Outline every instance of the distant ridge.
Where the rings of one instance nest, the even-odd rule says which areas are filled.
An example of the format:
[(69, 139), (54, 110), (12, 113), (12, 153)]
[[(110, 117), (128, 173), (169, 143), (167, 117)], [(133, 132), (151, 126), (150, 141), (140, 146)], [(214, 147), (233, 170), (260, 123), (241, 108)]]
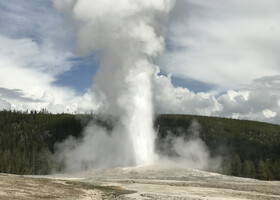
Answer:
[[(200, 137), (205, 143), (209, 149), (212, 156), (221, 156), (223, 159), (223, 168), (219, 171), (225, 174), (232, 174), (233, 162), (237, 162), (237, 166), (241, 167), (240, 171), (236, 175), (241, 176), (257, 178), (266, 180), (268, 178), (280, 180), (280, 125), (261, 122), (215, 117), (191, 115), (156, 115), (154, 125), (156, 131), (158, 128), (157, 143), (157, 149), (162, 141), (167, 134), (173, 134), (174, 136), (187, 135), (191, 123), (195, 120), (200, 124)], [(0, 173), (29, 174), (49, 174), (54, 168), (58, 170), (63, 169), (63, 164), (56, 163), (50, 156), (55, 150), (55, 144), (61, 142), (68, 137), (72, 136), (76, 138), (81, 137), (83, 129), (91, 120), (109, 129), (113, 129), (115, 119), (111, 118), (108, 122), (104, 118), (100, 119), (98, 116), (88, 115), (54, 114), (43, 112), (30, 111), (29, 113), (25, 113), (14, 111), (0, 111)], [(250, 161), (252, 170), (252, 174), (244, 174), (244, 166), (247, 166)]]

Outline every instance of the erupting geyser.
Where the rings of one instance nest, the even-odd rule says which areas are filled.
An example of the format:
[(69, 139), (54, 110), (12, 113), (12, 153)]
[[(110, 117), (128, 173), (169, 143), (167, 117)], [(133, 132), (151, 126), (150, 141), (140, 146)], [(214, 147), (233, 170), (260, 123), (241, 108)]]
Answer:
[(93, 51), (101, 66), (95, 76), (93, 87), (103, 94), (104, 108), (102, 113), (112, 115), (119, 119), (117, 124), (111, 134), (107, 134), (105, 130), (92, 126), (88, 127), (83, 141), (78, 144), (73, 145), (66, 142), (68, 148), (66, 158), (67, 166), (71, 163), (75, 163), (73, 168), (77, 168), (78, 163), (86, 163), (90, 165), (104, 166), (108, 167), (122, 165), (143, 165), (152, 164), (154, 160), (154, 143), (155, 135), (153, 127), (152, 82), (152, 78), (156, 68), (153, 64), (153, 59), (164, 50), (164, 40), (165, 28), (169, 12), (174, 4), (174, 0), (120, 0), (116, 1), (110, 0), (54, 0), (54, 4), (57, 9), (67, 12), (77, 23), (79, 28), (77, 44), (78, 48), (78, 53), (85, 54)]

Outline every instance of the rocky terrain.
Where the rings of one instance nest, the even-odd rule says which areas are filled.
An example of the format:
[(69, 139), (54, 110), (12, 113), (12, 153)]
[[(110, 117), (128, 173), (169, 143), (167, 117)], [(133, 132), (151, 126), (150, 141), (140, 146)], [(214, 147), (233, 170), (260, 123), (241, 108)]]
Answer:
[(116, 168), (113, 169), (95, 170), (73, 174), (63, 174), (48, 176), (19, 176), (3, 174), (0, 175), (0, 199), (64, 199), (143, 199), (198, 200), (212, 200), (233, 199), (237, 200), (252, 199), (271, 200), (276, 199), (280, 199), (280, 182), (272, 181), (262, 181), (233, 177), (212, 173), (195, 170), (179, 168), (166, 168), (154, 166), (148, 167)]

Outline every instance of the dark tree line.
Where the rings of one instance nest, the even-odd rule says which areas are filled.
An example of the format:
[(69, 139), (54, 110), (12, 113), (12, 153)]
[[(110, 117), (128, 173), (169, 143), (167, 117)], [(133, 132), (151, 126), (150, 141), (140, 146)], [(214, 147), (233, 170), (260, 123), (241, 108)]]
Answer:
[(158, 146), (168, 134), (172, 134), (175, 136), (189, 135), (188, 129), (194, 119), (201, 125), (200, 132), (200, 138), (204, 141), (208, 148), (212, 157), (221, 156), (223, 160), (220, 172), (225, 174), (242, 177), (255, 178), (263, 180), (280, 180), (280, 125), (245, 120), (241, 120), (213, 117), (182, 115), (162, 115), (157, 117), (155, 123), (156, 127), (159, 127), (158, 139), (157, 140)]
[[(280, 126), (271, 124), (258, 122), (211, 117), (180, 115), (159, 115), (155, 120), (155, 128), (159, 130), (156, 144), (159, 149), (161, 143), (168, 134), (179, 136), (191, 134), (187, 131), (194, 119), (201, 125), (200, 133), (200, 137), (205, 143), (209, 149), (211, 156), (222, 156), (223, 162), (220, 171), (225, 174), (265, 180), (280, 180)], [(70, 135), (77, 138), (81, 137), (83, 129), (90, 120), (94, 119), (97, 123), (111, 131), (116, 119), (110, 119), (107, 123), (102, 117), (101, 121), (97, 116), (87, 115), (53, 114), (48, 113), (45, 109), (39, 112), (35, 111), (26, 112), (6, 111), (0, 111), (0, 173), (29, 174), (49, 174), (56, 164), (51, 158), (55, 150), (55, 144), (61, 142)]]
[(54, 152), (55, 143), (60, 142), (70, 135), (77, 137), (81, 134), (82, 130), (81, 121), (74, 116), (66, 114), (53, 115), (48, 113), (44, 110), (39, 112), (33, 111), (29, 113), (25, 113), (14, 111), (0, 111), (0, 173), (27, 174), (46, 174), (50, 173), (52, 167), (52, 163), (50, 155)]
[(262, 180), (280, 180), (280, 164), (279, 160), (275, 160), (271, 162), (268, 158), (266, 161), (262, 160), (255, 164), (250, 160), (245, 160), (242, 162), (237, 153), (233, 158), (234, 159), (228, 160), (223, 162), (222, 171), (222, 173), (229, 175), (243, 177), (250, 178), (254, 178)]

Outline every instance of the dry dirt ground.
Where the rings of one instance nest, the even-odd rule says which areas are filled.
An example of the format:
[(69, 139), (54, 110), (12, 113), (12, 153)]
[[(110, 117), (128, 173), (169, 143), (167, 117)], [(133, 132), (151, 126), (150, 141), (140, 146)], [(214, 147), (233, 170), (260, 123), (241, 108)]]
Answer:
[(41, 178), (33, 178), (14, 175), (6, 174), (0, 174), (0, 200), (23, 200), (60, 199), (70, 200), (83, 199), (85, 200), (90, 199), (102, 199), (101, 197), (102, 193), (98, 190), (87, 190), (86, 188), (79, 186), (75, 186), (71, 184), (67, 184), (62, 180), (57, 180)]
[(6, 200), (13, 199), (83, 199), (139, 199), (202, 200), (212, 200), (233, 199), (237, 200), (254, 199), (263, 200), (272, 199), (280, 199), (280, 182), (268, 181), (262, 181), (225, 176), (219, 174), (187, 169), (177, 168), (164, 168), (156, 166), (148, 167), (118, 168), (103, 170), (94, 170), (76, 174), (66, 174), (47, 176), (19, 176), (0, 174), (0, 199)]

